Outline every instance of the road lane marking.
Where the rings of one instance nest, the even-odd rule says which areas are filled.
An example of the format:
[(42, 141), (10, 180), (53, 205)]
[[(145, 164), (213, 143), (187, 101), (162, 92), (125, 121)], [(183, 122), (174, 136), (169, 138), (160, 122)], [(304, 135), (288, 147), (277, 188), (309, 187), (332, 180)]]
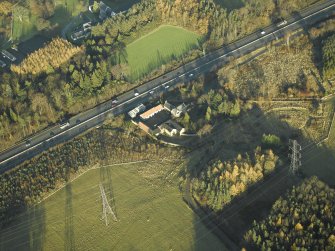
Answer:
[[(194, 68), (168, 81), (162, 83), (157, 86), (146, 91), (142, 93), (137, 96), (125, 101), (121, 104), (115, 106), (84, 121), (83, 121), (78, 124), (59, 133), (55, 135), (50, 138), (46, 139), (41, 142), (26, 149), (0, 162), (0, 164), (5, 163), (14, 158), (34, 149), (39, 146), (40, 146), (44, 143), (56, 138), (62, 135), (99, 117), (103, 115), (112, 111), (118, 107), (140, 98), (142, 96), (149, 93), (151, 90), (155, 90), (158, 88), (179, 78), (189, 74), (201, 68), (206, 65), (210, 64), (218, 60), (243, 48), (261, 40), (267, 37), (272, 36), (277, 32), (287, 29), (287, 28), (300, 22), (303, 20), (307, 19), (320, 13), (335, 6), (335, 3), (332, 4), (304, 17), (285, 26), (275, 30), (259, 38), (230, 51), (214, 59), (207, 62), (200, 66)], [(254, 33), (253, 35), (258, 34)]]

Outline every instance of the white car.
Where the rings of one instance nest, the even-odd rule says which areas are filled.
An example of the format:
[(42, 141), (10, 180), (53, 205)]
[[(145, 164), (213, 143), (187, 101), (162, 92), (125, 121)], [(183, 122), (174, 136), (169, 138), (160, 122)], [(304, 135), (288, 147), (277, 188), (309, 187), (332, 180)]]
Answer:
[(261, 31), (261, 35), (263, 35), (267, 33), (265, 31)]
[(154, 90), (152, 90), (148, 93), (151, 94), (155, 93), (154, 92)]
[(25, 146), (28, 147), (31, 145), (30, 139), (29, 141), (28, 139), (25, 143)]
[(276, 25), (278, 26), (276, 27), (280, 27), (283, 26), (287, 24), (287, 22), (288, 21), (284, 20), (282, 21)]
[(114, 105), (118, 103), (118, 100), (114, 99), (116, 100), (112, 100), (112, 104)]
[(163, 86), (166, 88), (164, 89), (167, 89), (171, 86), (168, 85)]
[(60, 125), (60, 129), (62, 129), (62, 130), (70, 126), (70, 123), (69, 122), (65, 122), (61, 124)]
[(188, 75), (190, 76), (188, 77), (193, 77), (195, 75), (192, 73)]
[(137, 90), (134, 91), (134, 96), (137, 97), (135, 96), (139, 96), (139, 91)]

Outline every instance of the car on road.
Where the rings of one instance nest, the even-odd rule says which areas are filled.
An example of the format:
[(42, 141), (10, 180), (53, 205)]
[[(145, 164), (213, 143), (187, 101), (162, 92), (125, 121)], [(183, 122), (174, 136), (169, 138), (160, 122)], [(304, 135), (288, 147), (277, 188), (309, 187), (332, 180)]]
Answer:
[(114, 100), (112, 100), (112, 107), (114, 107), (118, 102), (118, 100), (116, 99)]
[(134, 95), (135, 97), (139, 95), (139, 92), (136, 88), (134, 91)]
[(25, 146), (28, 147), (31, 145), (31, 141), (29, 140), (28, 139), (25, 143)]
[(287, 21), (285, 20), (280, 21), (282, 22), (277, 23), (277, 27), (279, 27), (283, 26), (287, 24)]
[(265, 31), (261, 31), (261, 35), (265, 35), (267, 33)]
[(188, 75), (190, 76), (188, 77), (193, 77), (195, 75), (192, 73)]
[(64, 129), (70, 126), (70, 124), (67, 120), (67, 122), (64, 122), (60, 124), (60, 129)]
[(171, 86), (168, 85), (163, 86), (166, 88), (164, 89), (167, 89)]
[(152, 90), (148, 93), (152, 95), (154, 92), (154, 90)]

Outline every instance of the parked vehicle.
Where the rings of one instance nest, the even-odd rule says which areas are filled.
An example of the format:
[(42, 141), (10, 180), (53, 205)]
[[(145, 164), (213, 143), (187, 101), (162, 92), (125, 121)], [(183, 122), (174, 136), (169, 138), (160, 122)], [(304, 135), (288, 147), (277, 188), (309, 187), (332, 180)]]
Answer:
[(5, 50), (1, 50), (3, 51), (1, 52), (3, 56), (7, 58), (11, 61), (14, 62), (16, 59), (16, 57), (9, 52)]

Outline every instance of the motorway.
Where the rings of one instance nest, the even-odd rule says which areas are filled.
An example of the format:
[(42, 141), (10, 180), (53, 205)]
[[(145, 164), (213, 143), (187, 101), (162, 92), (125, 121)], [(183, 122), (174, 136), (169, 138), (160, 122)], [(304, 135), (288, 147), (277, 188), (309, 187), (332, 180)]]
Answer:
[(320, 21), (326, 19), (335, 14), (335, 0), (329, 0), (320, 4), (314, 5), (288, 19), (285, 25), (278, 27), (274, 24), (263, 29), (264, 32), (258, 31), (243, 38), (186, 64), (176, 69), (146, 83), (136, 88), (139, 95), (135, 96), (135, 89), (127, 92), (117, 97), (118, 102), (117, 105), (112, 105), (112, 99), (89, 110), (81, 113), (72, 117), (68, 121), (70, 125), (65, 128), (61, 129), (59, 124), (48, 128), (34, 135), (29, 138), (29, 145), (24, 141), (0, 153), (0, 173), (7, 171), (21, 163), (54, 146), (72, 139), (87, 130), (102, 124), (106, 119), (129, 111), (141, 103), (146, 103), (158, 97), (163, 93), (175, 88), (178, 83), (187, 83), (206, 72), (212, 71), (228, 63), (231, 59), (240, 57), (258, 49), (276, 40), (285, 36), (286, 34), (308, 26)]

